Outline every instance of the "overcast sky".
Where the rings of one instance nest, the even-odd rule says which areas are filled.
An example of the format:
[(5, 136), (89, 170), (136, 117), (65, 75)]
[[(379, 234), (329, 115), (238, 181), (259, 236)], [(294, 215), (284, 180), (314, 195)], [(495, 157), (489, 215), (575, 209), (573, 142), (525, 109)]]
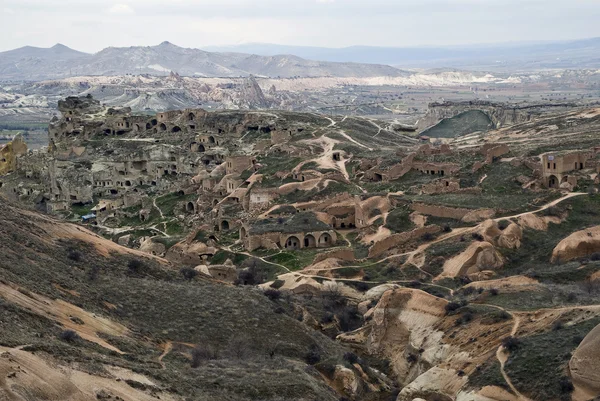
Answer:
[(7, 50), (26, 45), (45, 47), (60, 43), (79, 50), (93, 52), (109, 46), (155, 45), (166, 40), (183, 47), (197, 47), (255, 42), (334, 47), (357, 45), (395, 46), (446, 45), (519, 41), (562, 40), (600, 36), (600, 0), (280, 0), (0, 0), (0, 50)]

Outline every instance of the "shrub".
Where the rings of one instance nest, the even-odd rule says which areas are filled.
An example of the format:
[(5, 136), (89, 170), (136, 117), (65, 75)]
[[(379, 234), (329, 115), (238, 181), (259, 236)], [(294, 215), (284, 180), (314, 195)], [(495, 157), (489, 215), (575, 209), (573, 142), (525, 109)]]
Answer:
[(285, 281), (278, 279), (272, 283), (270, 287), (276, 289), (278, 289), (282, 287), (285, 283)]
[(561, 393), (565, 394), (574, 392), (574, 387), (572, 383), (570, 378), (566, 376), (563, 376), (559, 381), (559, 385)]
[(148, 269), (148, 267), (143, 261), (136, 259), (130, 259), (127, 266), (128, 268), (128, 273), (131, 274), (141, 274), (145, 273)]
[(410, 364), (414, 363), (418, 361), (418, 357), (414, 354), (413, 355), (412, 353), (408, 355), (406, 359), (409, 364)]
[(77, 262), (81, 261), (82, 257), (82, 255), (79, 251), (72, 249), (70, 250), (69, 251), (67, 257), (71, 260)]
[(345, 352), (343, 356), (343, 359), (347, 362), (351, 364), (353, 364), (357, 363), (359, 358), (358, 357), (355, 353), (351, 352)]
[(271, 301), (275, 301), (277, 300), (281, 297), (281, 293), (279, 290), (271, 288), (269, 288), (264, 291), (264, 295), (268, 297)]
[(210, 360), (214, 360), (218, 358), (218, 352), (214, 349), (208, 345), (199, 344), (192, 350), (191, 355), (192, 356), (191, 365), (192, 368), (197, 368), (202, 365), (205, 361)]
[(317, 363), (321, 360), (321, 354), (319, 350), (316, 346), (312, 346), (310, 350), (306, 353), (305, 358), (304, 358), (307, 364), (311, 365), (315, 365)]
[(472, 237), (473, 239), (481, 242), (484, 241), (484, 237), (480, 234), (478, 233), (472, 233)]
[(552, 330), (555, 331), (561, 330), (564, 326), (563, 322), (562, 322), (558, 320), (554, 322), (552, 326)]
[(422, 241), (429, 242), (427, 241), (431, 241), (436, 237), (431, 233), (424, 233), (421, 237)]
[(592, 254), (590, 258), (593, 261), (600, 261), (600, 252), (596, 252)]
[(498, 223), (498, 227), (500, 230), (504, 230), (505, 229), (510, 225), (510, 221), (506, 220), (500, 220)]
[(186, 280), (190, 281), (196, 277), (198, 273), (195, 269), (189, 267), (185, 267), (181, 269), (180, 272)]
[(369, 290), (369, 286), (367, 283), (361, 282), (357, 282), (355, 286), (358, 291), (365, 292)]
[(499, 290), (496, 288), (491, 288), (489, 291), (491, 296), (497, 296), (499, 294)]
[(514, 352), (515, 351), (520, 347), (521, 343), (521, 342), (518, 338), (511, 336), (507, 337), (502, 340), (502, 346), (507, 350), (510, 352)]
[(71, 330), (65, 330), (60, 333), (59, 338), (63, 341), (64, 341), (72, 343), (76, 341), (80, 338), (78, 334), (75, 331)]
[(452, 228), (447, 224), (443, 226), (443, 232), (448, 233), (452, 231)]
[(322, 317), (320, 321), (321, 321), (322, 324), (327, 324), (333, 322), (335, 316), (334, 314), (330, 312), (326, 312)]
[(465, 303), (464, 302), (460, 302), (452, 301), (447, 304), (446, 303), (445, 309), (448, 314), (454, 312), (465, 305)]

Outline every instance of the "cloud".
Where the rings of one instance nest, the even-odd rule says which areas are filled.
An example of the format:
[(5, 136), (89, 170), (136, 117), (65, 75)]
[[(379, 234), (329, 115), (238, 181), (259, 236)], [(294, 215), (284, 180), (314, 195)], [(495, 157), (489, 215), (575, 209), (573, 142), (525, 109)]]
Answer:
[(113, 14), (131, 14), (135, 13), (134, 9), (128, 5), (126, 4), (114, 4), (108, 11)]

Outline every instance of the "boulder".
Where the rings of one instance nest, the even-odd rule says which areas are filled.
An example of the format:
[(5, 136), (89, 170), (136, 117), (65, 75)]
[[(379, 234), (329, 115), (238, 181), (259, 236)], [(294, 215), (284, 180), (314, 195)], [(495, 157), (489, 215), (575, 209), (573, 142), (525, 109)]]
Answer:
[(460, 277), (476, 273), (486, 270), (493, 270), (503, 267), (503, 258), (496, 250), (493, 245), (485, 241), (475, 241), (463, 252), (446, 261), (444, 264), (442, 274), (437, 278), (456, 277)]
[(590, 394), (600, 394), (600, 325), (592, 329), (576, 349), (569, 363), (569, 367), (572, 379), (575, 386)]
[(584, 230), (578, 231), (570, 235), (558, 243), (558, 245), (554, 248), (551, 259), (551, 263), (563, 262), (587, 256), (600, 251), (600, 226), (596, 226)]

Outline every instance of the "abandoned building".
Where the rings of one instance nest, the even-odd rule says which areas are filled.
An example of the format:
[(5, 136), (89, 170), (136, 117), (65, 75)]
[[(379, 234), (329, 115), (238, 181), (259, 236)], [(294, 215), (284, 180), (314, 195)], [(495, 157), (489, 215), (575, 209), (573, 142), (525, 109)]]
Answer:
[(243, 242), (246, 249), (250, 251), (261, 248), (272, 249), (276, 249), (297, 250), (307, 248), (314, 248), (331, 247), (337, 242), (337, 236), (334, 230), (328, 225), (317, 219), (314, 213), (306, 212), (304, 213), (299, 213), (287, 218), (282, 217), (265, 219), (256, 221), (250, 224), (244, 224), (240, 229), (240, 238)]
[(547, 188), (559, 188), (564, 184), (568, 184), (572, 187), (577, 186), (577, 178), (573, 173), (588, 168), (587, 164), (593, 157), (593, 152), (581, 151), (567, 151), (565, 152), (556, 152), (544, 154), (541, 161), (544, 184)]

